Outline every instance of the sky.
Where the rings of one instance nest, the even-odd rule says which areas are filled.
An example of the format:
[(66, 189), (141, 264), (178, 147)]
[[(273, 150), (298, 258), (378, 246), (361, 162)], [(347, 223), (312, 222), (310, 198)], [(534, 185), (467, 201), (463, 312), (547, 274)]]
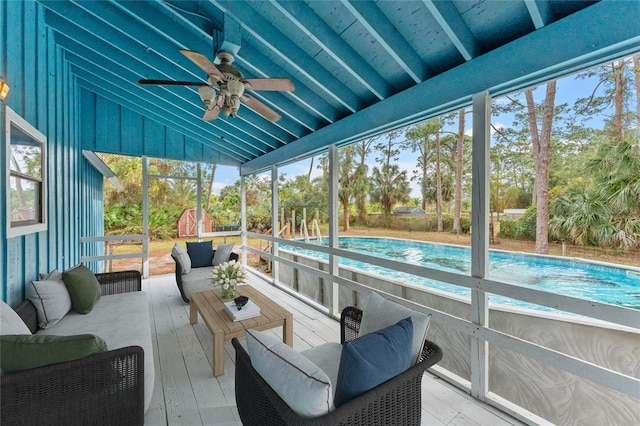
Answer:
[[(558, 80), (555, 105), (567, 102), (571, 106), (576, 99), (590, 95), (597, 83), (595, 79), (577, 79), (574, 74)], [(214, 193), (219, 194), (221, 189), (232, 184), (240, 178), (236, 167), (218, 166), (216, 173), (214, 187)], [(295, 163), (284, 166), (278, 168), (280, 174), (285, 173), (288, 179), (301, 174), (307, 175), (309, 169), (310, 159), (306, 159)], [(416, 166), (416, 155), (406, 151), (401, 153), (398, 162), (402, 169), (409, 171), (409, 177)], [(492, 125), (498, 128), (510, 127), (513, 122), (513, 115), (504, 114), (497, 117), (492, 117)], [(586, 123), (595, 128), (602, 128), (603, 116), (594, 116)], [(538, 102), (544, 98), (545, 92), (545, 85), (540, 85), (534, 91), (534, 99)], [(411, 182), (411, 198), (421, 198), (419, 187), (416, 182)], [(472, 123), (468, 116), (466, 124), (465, 134), (472, 136)], [(319, 162), (315, 161), (312, 177), (320, 176), (321, 172), (315, 166)], [(507, 102), (506, 97), (494, 99), (494, 102)], [(370, 164), (374, 162), (375, 154), (371, 154)], [(455, 128), (447, 130), (457, 131), (457, 123)], [(524, 104), (524, 94), (522, 100)], [(403, 134), (400, 139), (404, 138)]]

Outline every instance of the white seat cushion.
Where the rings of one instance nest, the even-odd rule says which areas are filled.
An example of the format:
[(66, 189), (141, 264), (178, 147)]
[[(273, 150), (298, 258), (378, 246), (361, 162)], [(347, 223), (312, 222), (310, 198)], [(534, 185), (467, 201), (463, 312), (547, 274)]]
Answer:
[(153, 349), (151, 337), (149, 302), (147, 293), (138, 291), (102, 296), (88, 314), (81, 314), (71, 311), (54, 326), (47, 329), (38, 331), (38, 334), (59, 335), (93, 334), (103, 339), (109, 350), (132, 346), (141, 346), (144, 351), (145, 410), (149, 407), (154, 387), (155, 379)]
[(207, 290), (211, 290), (215, 287), (212, 287), (210, 279), (212, 275), (213, 266), (206, 267), (192, 268), (189, 274), (182, 275), (182, 285), (185, 296), (190, 299), (192, 293)]

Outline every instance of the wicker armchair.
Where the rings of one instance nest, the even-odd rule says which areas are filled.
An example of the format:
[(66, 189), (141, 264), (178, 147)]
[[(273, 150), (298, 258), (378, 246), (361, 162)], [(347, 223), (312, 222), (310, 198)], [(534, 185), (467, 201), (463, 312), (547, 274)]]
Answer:
[[(312, 419), (302, 418), (292, 411), (287, 405), (253, 368), (249, 355), (237, 338), (231, 340), (236, 352), (235, 386), (237, 407), (244, 426), (260, 425), (421, 425), (421, 382), (424, 371), (442, 359), (442, 351), (437, 345), (427, 340), (418, 363), (402, 373), (339, 407), (326, 415)], [(352, 340), (358, 337), (362, 314), (362, 310), (352, 307), (348, 307), (343, 310), (341, 317), (341, 343)]]
[[(175, 263), (175, 273), (176, 283), (178, 287), (181, 296), (184, 302), (189, 303), (189, 299), (186, 295), (184, 291), (182, 277), (182, 268), (180, 263), (176, 257), (172, 253), (171, 256)], [(232, 252), (229, 256), (228, 261), (234, 260), (239, 261), (239, 254)], [(213, 251), (214, 255), (215, 255), (215, 250)]]
[[(140, 346), (131, 346), (96, 354), (77, 360), (50, 365), (0, 376), (0, 425), (142, 425), (144, 421), (144, 352)], [(137, 270), (111, 273), (96, 274), (103, 295), (135, 291), (141, 291), (141, 275)], [(31, 302), (26, 300), (14, 309), (33, 333), (38, 329), (37, 310)]]

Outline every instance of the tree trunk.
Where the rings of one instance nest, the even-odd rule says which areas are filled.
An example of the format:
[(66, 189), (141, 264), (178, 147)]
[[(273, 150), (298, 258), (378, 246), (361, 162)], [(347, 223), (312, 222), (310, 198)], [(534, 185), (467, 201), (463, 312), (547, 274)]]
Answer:
[(349, 205), (349, 200), (347, 196), (346, 199), (342, 199), (343, 211), (343, 231), (347, 233), (350, 229)]
[(635, 85), (637, 105), (637, 118), (638, 124), (637, 122), (638, 130), (638, 148), (640, 151), (640, 54), (634, 55), (634, 63)]
[(307, 176), (307, 182), (310, 186), (311, 182), (311, 176), (313, 168), (314, 162), (314, 156), (312, 156), (311, 159), (309, 169)]
[(210, 206), (211, 199), (213, 188), (214, 178), (216, 170), (217, 165), (212, 163), (211, 168), (211, 174), (208, 187), (208, 191), (206, 203), (205, 210), (208, 210)]
[(615, 108), (613, 120), (614, 127), (616, 138), (618, 142), (623, 140), (623, 127), (622, 123), (623, 113), (623, 104), (624, 82), (624, 70), (625, 64), (623, 60), (613, 63), (613, 71), (615, 87), (615, 98), (614, 102)]
[(428, 170), (427, 168), (428, 164), (427, 160), (428, 154), (428, 136), (424, 136), (423, 146), (421, 150), (422, 160), (422, 173), (421, 196), (422, 194), (421, 208), (426, 212), (427, 197), (427, 193), (425, 183), (427, 179), (428, 174)]
[(536, 196), (537, 205), (536, 214), (536, 253), (543, 254), (548, 254), (549, 210), (548, 187), (549, 173), (550, 145), (552, 126), (554, 115), (554, 106), (556, 90), (556, 81), (551, 81), (547, 83), (542, 123), (542, 128), (539, 134), (538, 129), (535, 105), (531, 89), (524, 90), (527, 102), (527, 111), (532, 139), (536, 172), (535, 185), (534, 185)]
[[(358, 219), (361, 224), (365, 222), (367, 214), (366, 199), (366, 193), (360, 192), (355, 195), (355, 201), (358, 217)], [(366, 155), (368, 151), (368, 147), (371, 143), (372, 139), (360, 142), (360, 148), (358, 151), (360, 158), (358, 169), (358, 175), (357, 179), (362, 179), (364, 174), (363, 172), (366, 166)]]
[(465, 110), (464, 108), (459, 111), (459, 122), (456, 149), (456, 164), (455, 187), (455, 192), (454, 196), (455, 202), (453, 224), (453, 233), (457, 234), (461, 234), (461, 216), (462, 194), (462, 180), (463, 158), (464, 141), (465, 119)]
[(440, 135), (439, 130), (436, 134), (436, 200), (437, 222), (437, 232), (443, 232), (442, 202), (442, 185), (441, 172), (440, 149)]

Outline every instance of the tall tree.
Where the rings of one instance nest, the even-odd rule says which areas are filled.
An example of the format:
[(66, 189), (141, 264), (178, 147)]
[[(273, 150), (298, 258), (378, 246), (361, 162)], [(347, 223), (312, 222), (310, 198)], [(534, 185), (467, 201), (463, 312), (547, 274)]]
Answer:
[(637, 134), (638, 150), (640, 150), (640, 54), (636, 54), (633, 59), (634, 63), (635, 85), (635, 93), (637, 106), (636, 110), (637, 120)]
[(339, 156), (340, 160), (338, 176), (339, 183), (338, 198), (342, 206), (343, 214), (343, 231), (349, 231), (350, 227), (350, 210), (349, 212), (350, 201), (354, 192), (354, 179), (357, 169), (357, 165), (354, 160), (355, 152), (354, 146), (350, 145), (339, 149)]
[(397, 161), (400, 153), (396, 139), (401, 133), (403, 129), (396, 129), (385, 134), (386, 138), (386, 142), (378, 142), (374, 148), (379, 152), (379, 156), (375, 159), (378, 163), (382, 163), (387, 166), (388, 166), (393, 162)]
[(527, 106), (527, 113), (533, 147), (536, 172), (535, 185), (536, 207), (536, 253), (548, 254), (549, 212), (549, 166), (551, 135), (554, 116), (554, 109), (556, 90), (556, 80), (547, 83), (545, 99), (542, 114), (542, 126), (539, 132), (538, 127), (538, 118), (532, 89), (525, 89), (525, 95)]
[(315, 156), (312, 156), (310, 160), (310, 164), (309, 169), (307, 175), (307, 181), (310, 185), (311, 183), (311, 177), (313, 169), (314, 161)]
[[(440, 132), (437, 132), (435, 138), (436, 136), (436, 202), (437, 224), (437, 232), (442, 232), (443, 230), (442, 203), (443, 201), (442, 192), (442, 187), (441, 164), (441, 145)], [(438, 117), (438, 124), (440, 127), (440, 121)]]
[(623, 141), (623, 111), (624, 93), (625, 89), (624, 80), (625, 63), (623, 59), (612, 63), (614, 86), (615, 87), (614, 94), (614, 110), (613, 125), (615, 132), (616, 139), (619, 141)]
[(462, 108), (459, 112), (457, 137), (456, 144), (456, 161), (455, 186), (454, 201), (453, 234), (461, 234), (461, 219), (462, 197), (462, 175), (464, 164), (463, 160), (464, 156), (465, 108)]
[(623, 111), (635, 91), (631, 87), (638, 78), (634, 70), (634, 64), (640, 59), (636, 59), (637, 56), (617, 60), (589, 70), (577, 75), (577, 79), (595, 79), (597, 83), (589, 96), (579, 99), (575, 102), (574, 109), (577, 114), (587, 120), (591, 120), (595, 114), (609, 113), (613, 107), (613, 117), (611, 124), (618, 140), (623, 140), (625, 130), (624, 115)]
[(358, 157), (356, 173), (354, 179), (354, 192), (355, 204), (357, 212), (358, 221), (361, 223), (365, 222), (367, 214), (366, 198), (370, 188), (368, 176), (368, 166), (366, 163), (367, 157), (371, 150), (373, 144), (377, 139), (379, 137), (374, 137), (365, 139), (355, 144), (355, 155)]
[(372, 189), (371, 196), (374, 201), (381, 203), (385, 220), (389, 220), (393, 206), (399, 202), (405, 202), (409, 200), (410, 189), (406, 174), (406, 171), (400, 171), (398, 164), (384, 164), (379, 168), (374, 166), (372, 176)]
[(422, 209), (426, 211), (426, 204), (428, 197), (427, 193), (428, 189), (427, 185), (429, 174), (429, 167), (431, 159), (434, 155), (435, 141), (440, 131), (440, 122), (436, 119), (432, 119), (421, 123), (408, 129), (405, 134), (407, 140), (401, 145), (405, 149), (409, 149), (412, 153), (417, 154), (417, 174), (416, 178), (421, 188), (422, 201), (421, 205)]
[(211, 200), (213, 193), (213, 187), (215, 175), (216, 170), (217, 166), (216, 164), (211, 164), (210, 167), (211, 171), (210, 171), (208, 187), (206, 198), (205, 210), (209, 210), (211, 204)]

